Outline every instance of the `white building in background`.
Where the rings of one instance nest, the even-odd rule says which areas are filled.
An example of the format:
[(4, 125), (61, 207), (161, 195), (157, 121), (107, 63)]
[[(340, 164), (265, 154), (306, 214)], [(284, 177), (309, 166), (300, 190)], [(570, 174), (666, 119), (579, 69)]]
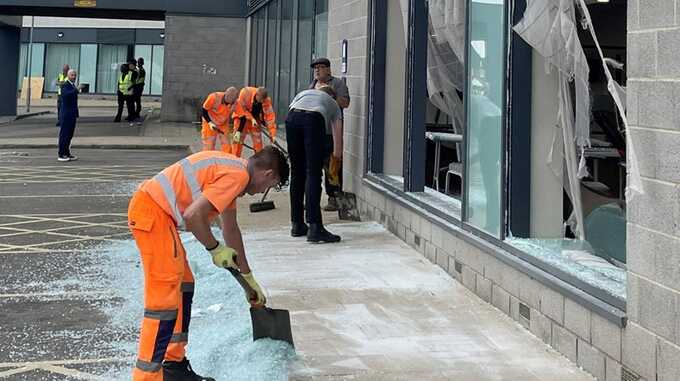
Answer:
[(165, 21), (108, 19), (30, 16), (24, 16), (22, 21), (21, 40), (21, 52), (17, 87), (21, 88), (21, 80), (27, 73), (28, 46), (30, 39), (30, 29), (33, 21), (33, 40), (30, 69), (31, 77), (44, 77), (43, 93), (47, 95), (56, 92), (56, 78), (65, 63), (79, 72), (79, 83), (88, 85), (88, 93), (103, 94), (115, 94), (120, 65), (132, 58), (144, 57), (147, 75), (145, 91), (145, 95), (162, 95), (164, 60)]

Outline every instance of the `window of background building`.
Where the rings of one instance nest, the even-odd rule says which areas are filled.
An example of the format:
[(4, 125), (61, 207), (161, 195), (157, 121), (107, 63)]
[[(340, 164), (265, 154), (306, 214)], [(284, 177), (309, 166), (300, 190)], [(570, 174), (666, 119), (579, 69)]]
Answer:
[(117, 45), (99, 44), (97, 71), (97, 91), (101, 93), (110, 93), (115, 94), (117, 91), (118, 78), (120, 77), (120, 65), (127, 62), (128, 56), (128, 45)]
[[(151, 70), (149, 74), (151, 75), (151, 80), (147, 79), (147, 84), (150, 88), (150, 93), (153, 95), (161, 95), (163, 91), (164, 65), (164, 45), (153, 45), (152, 55)], [(150, 82), (150, 86), (148, 85)]]
[(315, 5), (315, 16), (314, 39), (315, 40), (314, 47), (314, 57), (327, 57), (328, 33), (328, 0), (316, 0)]
[(260, 86), (264, 84), (264, 79), (266, 60), (266, 37), (267, 27), (266, 8), (262, 8), (255, 16), (256, 22), (258, 23), (257, 32), (257, 52), (255, 82), (250, 85)]
[(145, 69), (146, 73), (144, 93), (145, 95), (151, 94), (151, 87), (152, 65), (152, 51), (153, 45), (135, 45), (134, 52), (134, 58), (137, 59), (143, 57), (145, 61)]
[(294, 0), (281, 0), (281, 14), (280, 29), (279, 50), (279, 66), (278, 71), (279, 75), (278, 82), (277, 93), (275, 101), (277, 105), (276, 111), (279, 118), (279, 122), (283, 122), (283, 118), (286, 116), (291, 98), (291, 82), (293, 79), (291, 71), (292, 46), (293, 38), (293, 12)]
[(97, 55), (98, 46), (95, 44), (81, 44), (80, 51), (80, 57), (78, 81), (81, 85), (85, 84), (89, 85), (88, 91), (92, 93), (96, 92), (96, 77)]
[(296, 92), (306, 89), (310, 84), (312, 77), (312, 72), (310, 66), (312, 57), (313, 43), (312, 39), (314, 31), (314, 10), (315, 0), (299, 0), (298, 17), (298, 27), (297, 34), (298, 38), (297, 49), (297, 69)]
[(266, 62), (265, 66), (266, 70), (266, 76), (264, 85), (268, 90), (272, 98), (276, 93), (276, 81), (278, 68), (277, 45), (277, 36), (279, 32), (278, 27), (278, 12), (279, 0), (269, 2), (267, 14), (267, 43)]
[[(44, 43), (33, 43), (30, 69), (31, 77), (43, 77), (44, 73), (45, 45)], [(23, 79), (26, 75), (26, 65), (28, 54), (28, 43), (22, 43), (20, 49), (20, 61), (19, 65), (18, 88), (20, 91)]]
[(78, 70), (80, 62), (80, 44), (57, 44), (51, 43), (47, 45), (45, 63), (45, 86), (44, 88), (46, 92), (56, 92), (57, 88), (56, 81), (58, 74), (62, 72), (63, 65), (68, 64), (71, 69)]

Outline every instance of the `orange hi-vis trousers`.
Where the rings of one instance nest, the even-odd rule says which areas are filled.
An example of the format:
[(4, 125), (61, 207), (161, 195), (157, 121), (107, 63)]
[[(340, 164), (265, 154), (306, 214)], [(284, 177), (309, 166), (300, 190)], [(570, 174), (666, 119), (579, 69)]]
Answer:
[(211, 129), (209, 125), (206, 121), (202, 119), (202, 128), (201, 132), (202, 140), (203, 151), (210, 150), (215, 150), (216, 142), (219, 139), (221, 151), (227, 153), (231, 153), (231, 145), (229, 141), (229, 131), (227, 126), (218, 126), (218, 127), (222, 133), (219, 133)]
[(138, 357), (133, 373), (133, 381), (163, 381), (162, 360), (181, 361), (185, 355), (194, 289), (194, 278), (186, 258), (185, 251), (172, 218), (160, 208), (146, 192), (138, 190), (131, 199), (128, 211), (128, 224), (141, 254), (144, 276), (144, 315), (141, 327)]
[(246, 120), (246, 118), (239, 118), (234, 120), (234, 131), (237, 131), (239, 125), (245, 121), (245, 125), (241, 134), (241, 142), (232, 142), (231, 151), (232, 154), (238, 157), (241, 157), (243, 145), (242, 142), (246, 142), (245, 141), (246, 136), (251, 136), (252, 146), (255, 152), (260, 152), (263, 148), (262, 131), (257, 127), (253, 126), (250, 120)]

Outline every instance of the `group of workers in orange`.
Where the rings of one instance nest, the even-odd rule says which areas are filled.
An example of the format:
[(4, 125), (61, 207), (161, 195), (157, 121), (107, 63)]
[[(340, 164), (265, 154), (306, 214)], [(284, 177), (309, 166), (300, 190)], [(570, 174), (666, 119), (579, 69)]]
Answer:
[(223, 92), (213, 92), (206, 98), (202, 108), (202, 136), (203, 150), (215, 150), (217, 141), (219, 141), (222, 152), (230, 153), (238, 157), (242, 154), (243, 144), (246, 137), (250, 137), (254, 151), (258, 152), (264, 148), (262, 137), (263, 130), (274, 144), (276, 137), (276, 116), (273, 110), (272, 102), (265, 87), (244, 87), (240, 91), (233, 87), (229, 87)]

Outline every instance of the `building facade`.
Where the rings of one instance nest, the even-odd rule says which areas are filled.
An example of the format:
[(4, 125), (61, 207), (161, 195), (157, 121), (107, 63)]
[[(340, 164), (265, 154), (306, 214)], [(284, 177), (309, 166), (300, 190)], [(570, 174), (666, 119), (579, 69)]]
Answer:
[[(86, 86), (88, 93), (103, 94), (116, 94), (120, 65), (131, 59), (144, 58), (146, 73), (145, 95), (162, 95), (164, 60), (164, 49), (163, 42), (165, 34), (163, 21), (108, 20), (92, 19), (45, 17), (24, 17), (21, 33), (21, 42), (18, 81), (18, 87), (21, 88), (21, 81), (29, 72), (32, 78), (44, 78), (44, 94), (56, 93), (56, 79), (65, 63), (79, 72), (79, 83)], [(28, 64), (29, 44), (32, 40), (31, 61)], [(31, 37), (31, 24), (33, 24), (33, 34)]]
[[(675, 93), (678, 65), (672, 58), (680, 28), (672, 2), (615, 1), (551, 2), (487, 0), (439, 1), (330, 0), (328, 6), (328, 54), (335, 74), (345, 76), (353, 102), (345, 113), (344, 190), (356, 193), (363, 217), (378, 221), (487, 302), (495, 307), (600, 380), (680, 380), (679, 267), (678, 196)], [(545, 37), (553, 38), (552, 51), (546, 50)], [(565, 35), (578, 36), (567, 45)], [(346, 73), (338, 72), (346, 62)]]

